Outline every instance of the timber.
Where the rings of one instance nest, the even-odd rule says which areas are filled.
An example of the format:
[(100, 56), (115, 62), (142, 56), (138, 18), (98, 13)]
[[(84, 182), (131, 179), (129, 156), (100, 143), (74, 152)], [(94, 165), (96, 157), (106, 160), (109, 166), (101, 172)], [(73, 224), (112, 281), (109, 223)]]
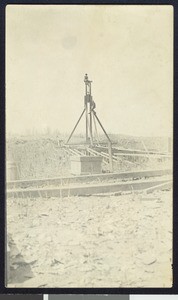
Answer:
[(169, 175), (172, 173), (171, 169), (160, 169), (156, 170), (147, 170), (131, 171), (119, 173), (110, 173), (100, 174), (86, 175), (74, 176), (66, 177), (48, 178), (40, 179), (24, 180), (10, 181), (6, 183), (6, 188), (9, 189), (15, 188), (15, 189), (19, 188), (36, 187), (60, 185), (63, 185), (77, 183), (87, 183), (95, 181), (99, 182), (111, 180), (125, 180), (142, 178), (157, 177), (165, 175)]
[(100, 193), (108, 193), (115, 192), (132, 191), (143, 190), (166, 183), (170, 179), (157, 179), (153, 179), (145, 180), (140, 180), (124, 182), (112, 183), (108, 183), (77, 185), (69, 186), (37, 188), (33, 189), (32, 188), (22, 189), (6, 190), (6, 194), (9, 199), (11, 197), (16, 198), (36, 198), (43, 197), (41, 198), (56, 197), (62, 197), (79, 196), (90, 195)]

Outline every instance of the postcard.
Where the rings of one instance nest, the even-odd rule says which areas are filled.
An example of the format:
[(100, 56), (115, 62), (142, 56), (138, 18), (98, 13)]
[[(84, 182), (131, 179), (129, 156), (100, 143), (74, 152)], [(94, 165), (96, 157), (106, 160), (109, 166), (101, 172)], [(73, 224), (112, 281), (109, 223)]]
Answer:
[(173, 281), (172, 267), (173, 259), (173, 194), (172, 190), (173, 180), (173, 8), (169, 5), (7, 5), (6, 10), (6, 245), (6, 286), (16, 288), (102, 288), (106, 287), (123, 288), (161, 288), (172, 287)]

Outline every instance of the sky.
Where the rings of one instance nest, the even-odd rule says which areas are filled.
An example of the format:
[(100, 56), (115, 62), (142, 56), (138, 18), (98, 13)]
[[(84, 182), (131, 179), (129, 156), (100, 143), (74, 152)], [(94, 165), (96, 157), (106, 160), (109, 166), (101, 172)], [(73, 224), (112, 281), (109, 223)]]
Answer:
[[(96, 106), (97, 114), (108, 133), (126, 134), (137, 136), (172, 136), (173, 96), (173, 6), (161, 5), (26, 5), (7, 5), (6, 10), (6, 131), (16, 134), (32, 131), (42, 132), (48, 129), (68, 133), (72, 130), (84, 107), (84, 76), (86, 72), (92, 81), (92, 93)], [(85, 132), (84, 120), (79, 127), (77, 132)]]

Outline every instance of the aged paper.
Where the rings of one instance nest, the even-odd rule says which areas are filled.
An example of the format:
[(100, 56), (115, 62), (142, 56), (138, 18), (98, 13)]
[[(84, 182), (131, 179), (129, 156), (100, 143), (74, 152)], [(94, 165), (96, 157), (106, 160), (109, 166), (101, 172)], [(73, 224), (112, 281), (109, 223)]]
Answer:
[(9, 287), (172, 287), (172, 159), (173, 127), (173, 7), (168, 5), (7, 5), (6, 10), (6, 178), (7, 183), (6, 198), (7, 229), (6, 284)]

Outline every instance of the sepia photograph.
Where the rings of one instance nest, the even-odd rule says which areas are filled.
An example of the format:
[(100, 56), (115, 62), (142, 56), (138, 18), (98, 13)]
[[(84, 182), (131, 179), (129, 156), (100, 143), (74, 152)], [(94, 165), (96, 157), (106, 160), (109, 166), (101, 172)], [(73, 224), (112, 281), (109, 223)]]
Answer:
[(13, 288), (171, 288), (173, 283), (173, 110), (173, 7), (169, 5), (6, 5), (6, 59), (5, 63), (6, 73), (6, 250), (5, 269), (6, 287)]
[(171, 294), (167, 295), (163, 294), (157, 295), (147, 295), (143, 294), (145, 295), (129, 295), (129, 300), (176, 300), (178, 299), (178, 295), (171, 295), (173, 294), (169, 295)]
[(64, 294), (63, 295), (59, 294), (44, 294), (43, 296), (43, 300), (77, 300), (75, 299), (84, 300), (119, 300), (130, 300), (130, 296), (128, 295), (124, 295), (120, 294), (116, 295), (112, 294), (113, 295), (103, 294), (96, 295), (92, 294), (87, 294), (83, 295), (81, 294), (77, 295), (73, 294), (68, 295)]
[(166, 294), (158, 295), (141, 295), (143, 294), (137, 295), (125, 295), (121, 294), (113, 295), (115, 294), (106, 295), (88, 295), (90, 294), (84, 295), (62, 295), (44, 294), (43, 296), (43, 300), (71, 300), (76, 298), (80, 300), (96, 300), (94, 299), (103, 300), (176, 300), (178, 299), (178, 295), (164, 295)]

